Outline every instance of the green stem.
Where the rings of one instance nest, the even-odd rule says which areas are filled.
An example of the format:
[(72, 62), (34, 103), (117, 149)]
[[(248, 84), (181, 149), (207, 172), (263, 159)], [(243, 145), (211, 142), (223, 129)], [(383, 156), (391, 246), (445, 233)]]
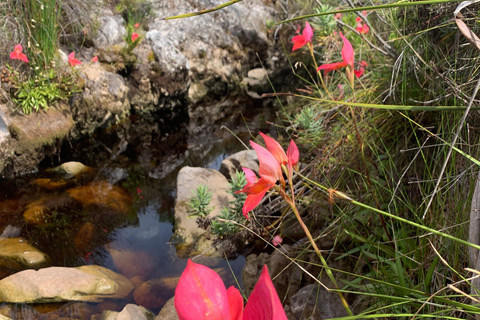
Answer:
[[(287, 203), (290, 207), (294, 213), (300, 225), (304, 231), (311, 244), (321, 261), (322, 265), (331, 281), (336, 289), (338, 290), (340, 289), (332, 272), (325, 259), (321, 253), (312, 236), (308, 228), (303, 221), (294, 202), (292, 200), (279, 185), (274, 187), (279, 194)], [(337, 291), (339, 297), (345, 309), (350, 316), (354, 316), (348, 305), (341, 291)]]

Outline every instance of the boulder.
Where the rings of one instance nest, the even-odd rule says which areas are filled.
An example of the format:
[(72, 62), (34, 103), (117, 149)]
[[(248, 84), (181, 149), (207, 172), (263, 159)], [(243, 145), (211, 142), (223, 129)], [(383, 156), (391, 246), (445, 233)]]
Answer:
[(174, 297), (171, 297), (166, 303), (157, 316), (154, 320), (177, 320), (179, 319), (174, 304)]
[(74, 268), (54, 267), (41, 269), (37, 271), (33, 270), (28, 270), (22, 271), (0, 280), (0, 301), (15, 303), (42, 303), (72, 301), (78, 301), (99, 302), (105, 299), (121, 299), (126, 297), (133, 289), (133, 284), (123, 276), (103, 267), (91, 265)]
[(202, 184), (207, 186), (208, 190), (212, 192), (212, 200), (209, 206), (215, 209), (206, 217), (211, 219), (219, 215), (222, 208), (229, 205), (229, 202), (234, 200), (233, 196), (227, 192), (229, 189), (228, 181), (219, 171), (212, 169), (199, 168), (186, 166), (182, 168), (178, 174), (177, 179), (177, 195), (175, 209), (175, 232), (173, 237), (176, 241), (177, 256), (186, 257), (203, 254), (220, 257), (223, 256), (223, 250), (214, 248), (212, 238), (209, 231), (199, 226), (195, 217), (191, 217), (189, 211), (191, 208), (188, 204), (197, 188)]
[(89, 167), (82, 164), (81, 162), (71, 161), (72, 162), (68, 162), (61, 164), (61, 165), (54, 168), (48, 169), (47, 171), (55, 173), (65, 178), (65, 179), (69, 179), (81, 174), (86, 173), (92, 172), (94, 170), (93, 169)]
[(232, 155), (228, 157), (221, 162), (220, 171), (227, 179), (231, 179), (232, 176), (235, 176), (236, 171), (242, 171), (242, 167), (248, 168), (258, 173), (259, 167), (258, 157), (255, 150), (243, 150)]
[(104, 7), (101, 7), (97, 17), (98, 24), (98, 28), (95, 36), (93, 42), (96, 47), (101, 50), (108, 50), (110, 46), (123, 42), (127, 32), (124, 26), (124, 19), (119, 15), (114, 15), (112, 11)]
[(321, 320), (347, 316), (348, 314), (343, 306), (341, 301), (337, 293), (329, 291), (319, 284), (311, 284), (302, 288), (290, 298), (290, 311), (296, 319), (301, 320), (314, 319)]
[(156, 316), (152, 312), (141, 306), (136, 305), (132, 304), (127, 304), (121, 312), (111, 311), (104, 311), (101, 315), (98, 320), (134, 320), (132, 319), (139, 320), (152, 320)]
[(0, 238), (0, 267), (9, 269), (13, 271), (18, 271), (26, 269), (36, 269), (47, 266), (49, 263), (49, 259), (47, 255), (32, 246), (23, 238)]

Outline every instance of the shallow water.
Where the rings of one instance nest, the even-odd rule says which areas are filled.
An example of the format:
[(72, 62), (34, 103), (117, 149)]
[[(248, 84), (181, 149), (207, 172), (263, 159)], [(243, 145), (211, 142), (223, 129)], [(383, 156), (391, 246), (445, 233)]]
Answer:
[[(178, 258), (174, 247), (170, 242), (174, 217), (175, 191), (175, 181), (178, 170), (185, 165), (198, 166), (219, 169), (221, 161), (230, 154), (244, 149), (237, 139), (223, 133), (193, 138), (178, 131), (165, 139), (157, 132), (146, 127), (142, 119), (130, 119), (126, 124), (105, 130), (94, 137), (75, 146), (64, 145), (60, 155), (43, 161), (39, 172), (33, 175), (26, 175), (10, 181), (0, 181), (0, 234), (4, 237), (22, 236), (32, 245), (48, 255), (53, 266), (74, 267), (87, 264), (101, 265), (131, 278), (136, 276), (139, 283), (153, 279), (178, 279), (188, 260)], [(78, 302), (50, 304), (24, 305), (0, 304), (0, 313), (16, 319), (56, 319), (63, 316), (69, 319), (87, 319), (103, 310), (120, 310), (128, 303), (138, 303), (131, 294), (127, 299), (101, 303), (84, 303)], [(48, 171), (50, 167), (66, 161), (80, 161), (92, 167), (93, 171), (72, 179), (67, 179), (64, 186), (51, 190), (32, 184), (35, 179), (44, 178), (63, 183), (62, 178)], [(246, 260), (241, 256), (234, 260), (195, 257), (194, 261), (218, 270), (227, 287), (241, 283), (241, 271)], [(55, 203), (55, 209), (47, 215), (46, 223), (39, 225), (24, 222), (23, 212), (33, 203), (42, 199)], [(174, 286), (160, 288), (158, 294), (161, 303), (145, 306), (157, 314), (167, 299), (173, 296)], [(82, 200), (71, 201), (72, 189), (91, 187), (93, 191), (80, 191)], [(106, 196), (115, 200), (109, 202), (97, 203), (105, 189)], [(250, 130), (257, 132), (265, 123), (250, 123)], [(243, 141), (249, 140), (247, 130), (237, 130)], [(0, 277), (4, 277), (16, 270), (2, 270)], [(108, 193), (116, 190), (115, 196)]]

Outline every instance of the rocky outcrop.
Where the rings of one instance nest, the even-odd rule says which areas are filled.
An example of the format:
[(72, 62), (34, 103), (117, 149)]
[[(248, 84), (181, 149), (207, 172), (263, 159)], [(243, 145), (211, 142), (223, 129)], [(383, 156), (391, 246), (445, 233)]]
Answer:
[(233, 201), (233, 196), (227, 192), (229, 189), (227, 179), (218, 171), (211, 169), (188, 167), (182, 168), (178, 174), (177, 179), (177, 195), (175, 207), (175, 232), (174, 237), (178, 256), (183, 257), (187, 257), (202, 254), (221, 257), (223, 256), (223, 249), (213, 247), (213, 240), (209, 231), (198, 225), (196, 217), (191, 217), (191, 208), (188, 203), (199, 185), (206, 185), (208, 190), (212, 192), (212, 200), (209, 205), (213, 209), (206, 218), (211, 219), (219, 215), (222, 208), (229, 205), (229, 201)]
[(0, 301), (15, 303), (38, 303), (72, 301), (81, 301), (98, 302), (107, 299), (124, 298), (133, 290), (133, 284), (123, 276), (105, 268), (98, 266), (90, 265), (76, 268), (53, 267), (37, 270), (28, 270), (22, 271), (0, 280)]

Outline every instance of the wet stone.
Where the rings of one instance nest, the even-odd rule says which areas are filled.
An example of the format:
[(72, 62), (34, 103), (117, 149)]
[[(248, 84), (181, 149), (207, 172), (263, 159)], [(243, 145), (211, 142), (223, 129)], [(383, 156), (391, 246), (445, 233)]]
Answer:
[(109, 252), (112, 258), (114, 265), (119, 272), (123, 275), (128, 278), (139, 276), (143, 278), (147, 278), (154, 269), (156, 264), (153, 258), (148, 253), (144, 252), (135, 252), (128, 250), (122, 250), (110, 249)]
[(27, 205), (23, 214), (24, 219), (27, 224), (38, 225), (43, 225), (47, 224), (49, 219), (52, 214), (60, 212), (69, 212), (73, 205), (73, 201), (70, 197), (59, 195), (54, 195), (50, 196), (45, 196), (28, 204)]
[(164, 278), (152, 279), (146, 282), (145, 282), (135, 289), (133, 295), (136, 303), (145, 307), (149, 309), (157, 309), (163, 306), (172, 295), (176, 286), (178, 283), (180, 277), (173, 277), (169, 278)]
[(22, 238), (0, 238), (0, 266), (11, 270), (18, 271), (30, 268), (37, 269), (48, 265), (48, 256), (39, 250), (28, 244), (26, 240)]

